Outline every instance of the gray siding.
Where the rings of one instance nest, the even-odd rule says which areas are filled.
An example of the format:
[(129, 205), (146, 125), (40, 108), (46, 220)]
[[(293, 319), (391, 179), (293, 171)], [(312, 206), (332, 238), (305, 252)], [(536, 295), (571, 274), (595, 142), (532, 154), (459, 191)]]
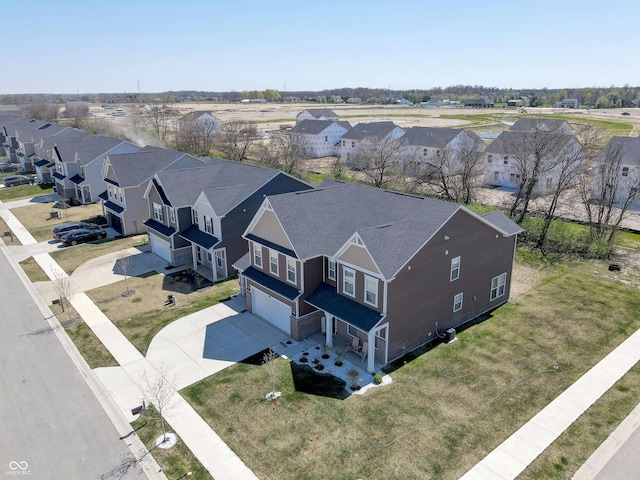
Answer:
[(315, 310), (315, 308), (306, 303), (304, 300), (318, 288), (322, 283), (324, 257), (318, 257), (308, 260), (304, 264), (304, 285), (305, 289), (300, 298), (300, 316), (305, 315)]

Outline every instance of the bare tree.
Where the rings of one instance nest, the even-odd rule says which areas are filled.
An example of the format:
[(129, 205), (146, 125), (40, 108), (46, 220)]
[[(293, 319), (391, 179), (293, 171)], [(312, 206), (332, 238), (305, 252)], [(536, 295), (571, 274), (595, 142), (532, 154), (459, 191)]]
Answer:
[(226, 158), (240, 162), (246, 159), (249, 149), (256, 141), (258, 137), (256, 124), (252, 122), (236, 118), (222, 123), (220, 133), (216, 136), (215, 146), (223, 153)]
[(145, 370), (142, 377), (143, 393), (147, 401), (153, 404), (161, 420), (161, 426), (163, 433), (163, 443), (167, 441), (167, 434), (165, 424), (164, 414), (173, 406), (173, 397), (176, 393), (175, 389), (168, 379), (168, 368), (163, 364), (156, 374), (150, 378)]
[(124, 275), (125, 279), (126, 290), (123, 294), (124, 297), (131, 295), (133, 292), (129, 289), (128, 284), (127, 274), (133, 257), (124, 250), (120, 250), (118, 254), (118, 267), (122, 274)]
[(67, 118), (71, 118), (72, 122), (71, 126), (77, 128), (84, 128), (85, 122), (89, 115), (89, 107), (87, 103), (83, 102), (66, 102), (65, 107), (65, 114)]
[(270, 349), (263, 357), (263, 367), (270, 377), (271, 381), (272, 389), (266, 396), (267, 399), (273, 399), (277, 398), (282, 395), (280, 392), (276, 392), (275, 387), (275, 379), (277, 374), (278, 368), (276, 361), (275, 360), (279, 357), (274, 351)]
[(276, 133), (260, 146), (259, 153), (260, 161), (268, 165), (282, 170), (289, 174), (302, 173), (302, 165), (305, 158), (304, 151), (304, 144), (301, 135)]
[(60, 106), (44, 102), (35, 102), (22, 106), (22, 112), (25, 117), (31, 118), (44, 121), (52, 121), (58, 119)]
[(216, 121), (205, 119), (198, 119), (191, 121), (181, 121), (177, 123), (176, 136), (176, 147), (178, 150), (197, 155), (205, 156), (210, 154), (214, 144), (216, 136), (219, 131), (219, 127)]
[(597, 157), (594, 167), (587, 173), (583, 174), (580, 184), (580, 192), (585, 208), (592, 238), (605, 241), (607, 246), (607, 254), (610, 253), (615, 236), (631, 205), (640, 198), (640, 173), (635, 169), (624, 167), (625, 156), (627, 151), (626, 142), (636, 141), (637, 139), (621, 137), (613, 137)]
[(63, 312), (66, 310), (68, 314), (69, 320), (71, 320), (71, 309), (68, 307), (70, 303), (70, 299), (74, 292), (73, 286), (71, 282), (70, 277), (63, 272), (57, 269), (53, 271), (53, 286), (59, 300)]
[(172, 111), (169, 104), (169, 96), (162, 98), (155, 98), (149, 106), (144, 108), (139, 117), (140, 123), (142, 127), (153, 139), (157, 146), (164, 147), (167, 138), (169, 134), (174, 128), (173, 123)]
[(367, 139), (362, 141), (353, 161), (354, 166), (362, 172), (367, 182), (373, 186), (379, 188), (385, 188), (389, 186), (398, 179), (401, 170), (399, 166), (400, 160), (401, 144), (395, 139), (389, 136), (379, 140)]

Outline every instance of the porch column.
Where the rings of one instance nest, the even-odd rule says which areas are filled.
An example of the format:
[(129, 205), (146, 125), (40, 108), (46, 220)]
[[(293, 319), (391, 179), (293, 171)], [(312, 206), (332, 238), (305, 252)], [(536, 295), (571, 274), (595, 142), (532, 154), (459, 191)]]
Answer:
[(370, 373), (374, 373), (375, 369), (375, 333), (370, 332), (367, 336), (368, 341), (367, 364), (367, 371)]
[(324, 311), (325, 325), (325, 332), (326, 338), (325, 342), (329, 347), (333, 346), (333, 316), (328, 313), (329, 312)]
[(192, 253), (192, 260), (193, 270), (196, 271), (197, 271), (197, 260), (196, 245), (193, 243), (191, 243)]
[(209, 250), (211, 254), (212, 262), (211, 266), (213, 275), (213, 283), (217, 283), (218, 279), (217, 274), (217, 260), (213, 249), (212, 246)]

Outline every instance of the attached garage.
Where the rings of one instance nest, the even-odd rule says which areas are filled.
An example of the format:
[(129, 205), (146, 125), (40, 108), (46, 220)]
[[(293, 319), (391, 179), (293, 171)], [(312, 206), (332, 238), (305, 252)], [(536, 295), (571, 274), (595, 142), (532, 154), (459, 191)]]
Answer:
[(251, 291), (253, 313), (263, 318), (288, 334), (291, 334), (291, 327), (290, 323), (291, 307), (264, 292), (254, 287)]
[(171, 255), (171, 251), (169, 242), (164, 240), (157, 236), (149, 232), (149, 239), (151, 251), (166, 261), (170, 263), (172, 262)]

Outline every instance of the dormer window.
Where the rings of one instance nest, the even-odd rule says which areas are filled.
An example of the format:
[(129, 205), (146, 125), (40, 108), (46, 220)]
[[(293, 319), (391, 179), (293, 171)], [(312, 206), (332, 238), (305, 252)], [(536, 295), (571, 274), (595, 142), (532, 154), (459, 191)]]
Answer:
[(159, 222), (163, 222), (163, 210), (162, 205), (158, 204), (154, 202), (153, 205), (153, 218)]

